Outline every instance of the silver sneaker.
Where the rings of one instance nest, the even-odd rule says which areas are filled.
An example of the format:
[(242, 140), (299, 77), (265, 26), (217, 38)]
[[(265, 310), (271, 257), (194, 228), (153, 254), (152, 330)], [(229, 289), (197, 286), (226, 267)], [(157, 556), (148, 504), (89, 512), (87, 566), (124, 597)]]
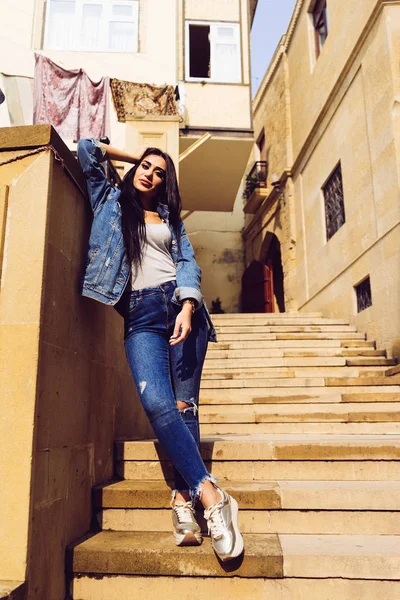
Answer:
[(194, 507), (192, 502), (174, 501), (174, 496), (171, 502), (172, 512), (172, 519), (174, 530), (174, 535), (177, 546), (196, 545), (200, 545), (202, 542), (201, 530), (199, 525), (196, 520)]
[(227, 561), (240, 555), (243, 551), (244, 547), (243, 538), (239, 531), (238, 524), (238, 506), (237, 501), (220, 488), (216, 488), (222, 494), (222, 501), (211, 506), (204, 511), (204, 516), (207, 521), (208, 526), (208, 530), (211, 535), (213, 549), (222, 561)]

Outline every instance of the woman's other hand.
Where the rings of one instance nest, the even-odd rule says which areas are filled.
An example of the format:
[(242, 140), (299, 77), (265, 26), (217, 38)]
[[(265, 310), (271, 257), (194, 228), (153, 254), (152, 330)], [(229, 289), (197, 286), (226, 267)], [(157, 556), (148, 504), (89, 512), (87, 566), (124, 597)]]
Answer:
[(182, 308), (181, 312), (177, 316), (175, 323), (174, 331), (169, 341), (170, 345), (173, 346), (184, 342), (187, 338), (191, 331), (192, 306), (188, 303), (185, 303)]

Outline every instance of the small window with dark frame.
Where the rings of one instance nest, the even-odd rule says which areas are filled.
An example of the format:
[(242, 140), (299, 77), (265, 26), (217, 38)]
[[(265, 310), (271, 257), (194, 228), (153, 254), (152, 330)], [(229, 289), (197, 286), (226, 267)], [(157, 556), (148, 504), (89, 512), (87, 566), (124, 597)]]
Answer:
[(257, 139), (257, 140), (256, 144), (259, 152), (259, 160), (261, 161), (266, 160), (266, 151), (265, 138), (265, 134), (264, 129), (262, 129)]
[(356, 293), (357, 301), (357, 312), (359, 313), (364, 310), (371, 306), (372, 306), (372, 298), (371, 291), (370, 278), (369, 276), (354, 287)]
[(315, 41), (316, 57), (318, 58), (328, 35), (328, 19), (327, 4), (327, 0), (317, 0), (312, 11), (313, 22), (315, 35)]
[(344, 203), (343, 186), (341, 164), (339, 163), (325, 184), (322, 189), (324, 197), (325, 209), (326, 229), (327, 241), (340, 229), (345, 222), (345, 214)]

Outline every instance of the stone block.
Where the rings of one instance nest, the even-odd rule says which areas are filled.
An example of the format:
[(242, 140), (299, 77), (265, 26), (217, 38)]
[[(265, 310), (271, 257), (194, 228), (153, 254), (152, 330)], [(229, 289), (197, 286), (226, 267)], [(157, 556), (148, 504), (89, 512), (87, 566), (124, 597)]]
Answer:
[(86, 573), (156, 575), (238, 577), (281, 577), (283, 568), (281, 551), (278, 536), (274, 535), (244, 535), (245, 549), (244, 559), (240, 557), (226, 564), (218, 562), (208, 538), (200, 547), (176, 547), (171, 533), (155, 532), (102, 532), (71, 548), (73, 569), (75, 573)]

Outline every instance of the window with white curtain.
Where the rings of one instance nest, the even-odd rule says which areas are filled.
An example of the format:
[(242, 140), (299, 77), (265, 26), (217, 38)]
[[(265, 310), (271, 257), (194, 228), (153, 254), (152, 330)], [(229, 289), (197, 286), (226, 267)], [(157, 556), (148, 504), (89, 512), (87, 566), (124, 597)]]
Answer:
[(127, 52), (138, 52), (138, 34), (139, 0), (47, 0), (46, 22), (45, 29), (45, 48), (61, 50)]
[(193, 81), (199, 81), (208, 80), (212, 82), (231, 83), (241, 83), (241, 60), (240, 27), (239, 23), (191, 22), (187, 21), (186, 26), (186, 80)]

